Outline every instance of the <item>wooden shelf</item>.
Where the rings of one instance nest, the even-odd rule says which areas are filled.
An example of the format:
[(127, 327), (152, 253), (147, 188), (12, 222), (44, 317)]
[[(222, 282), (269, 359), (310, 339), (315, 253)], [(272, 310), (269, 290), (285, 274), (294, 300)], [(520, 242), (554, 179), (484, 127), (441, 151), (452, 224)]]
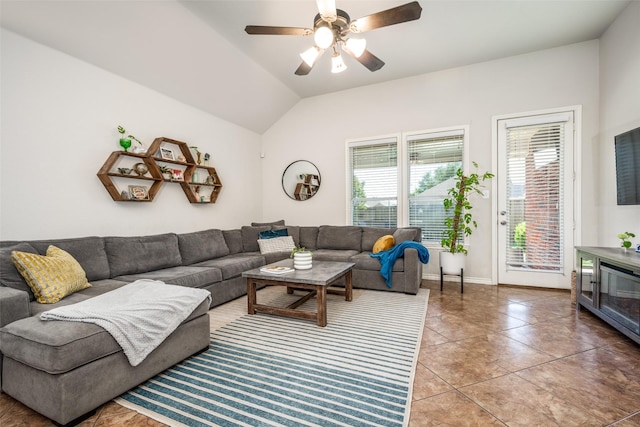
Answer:
[(320, 179), (319, 175), (308, 174), (303, 177), (303, 182), (297, 183), (294, 192), (294, 196), (296, 200), (306, 200), (314, 196), (318, 190), (320, 185)]
[[(145, 155), (136, 153), (132, 153), (121, 151), (113, 151), (109, 157), (97, 174), (98, 177), (114, 201), (148, 202), (153, 200), (158, 191), (163, 184), (163, 180), (157, 167), (153, 161)], [(145, 188), (149, 198), (141, 199), (132, 198), (130, 188), (124, 189), (119, 189), (113, 181), (114, 177), (131, 180), (133, 187), (136, 181), (152, 181), (150, 188)], [(124, 174), (117, 172), (112, 172), (122, 158), (134, 158), (134, 160), (140, 160), (148, 167), (148, 171), (144, 176), (129, 174)], [(123, 197), (123, 193), (129, 196), (127, 198)]]
[[(214, 167), (197, 165), (187, 143), (165, 137), (159, 137), (154, 140), (147, 152), (143, 154), (120, 151), (113, 152), (97, 174), (100, 180), (115, 201), (152, 201), (159, 189), (165, 182), (179, 184), (190, 203), (216, 203), (223, 184)], [(123, 191), (119, 190), (111, 178), (121, 178), (134, 180), (153, 181), (152, 186), (148, 190), (148, 199), (128, 199), (122, 196)], [(143, 176), (124, 174), (114, 171), (116, 165), (123, 156), (141, 160), (148, 167), (149, 172)], [(183, 180), (169, 179), (160, 171), (160, 164), (168, 164), (181, 166)], [(163, 149), (167, 150), (163, 158), (162, 152)], [(177, 160), (181, 155), (185, 161)], [(193, 178), (197, 178), (195, 183)]]

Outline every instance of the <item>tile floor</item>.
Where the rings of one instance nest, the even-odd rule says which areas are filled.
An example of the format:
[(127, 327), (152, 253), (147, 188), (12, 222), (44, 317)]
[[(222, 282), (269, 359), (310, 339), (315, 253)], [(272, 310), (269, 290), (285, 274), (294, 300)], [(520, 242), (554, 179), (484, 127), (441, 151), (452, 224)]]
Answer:
[[(466, 284), (463, 296), (454, 282), (446, 283), (444, 292), (440, 293), (438, 283), (425, 281), (423, 286), (431, 290), (427, 315), (414, 385), (410, 427), (435, 426), (640, 426), (640, 347), (586, 311), (576, 313), (568, 292), (540, 289)], [(94, 416), (83, 422), (80, 426), (160, 426), (164, 425), (111, 402), (100, 407)], [(51, 422), (2, 393), (0, 397), (0, 426), (53, 426)]]

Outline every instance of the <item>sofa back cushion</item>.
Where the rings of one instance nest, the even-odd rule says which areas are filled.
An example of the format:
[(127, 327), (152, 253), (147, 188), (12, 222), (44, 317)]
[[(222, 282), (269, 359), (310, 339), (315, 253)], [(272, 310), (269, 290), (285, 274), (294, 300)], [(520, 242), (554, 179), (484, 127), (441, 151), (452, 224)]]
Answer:
[(225, 240), (224, 236), (221, 230), (215, 229), (211, 229), (190, 233), (178, 234), (178, 243), (183, 265), (190, 265), (201, 261), (227, 256), (230, 252)]
[(241, 228), (243, 249), (244, 252), (257, 252), (260, 250), (258, 245), (259, 233), (263, 231), (271, 230), (270, 224), (265, 226), (242, 226)]
[(11, 252), (16, 251), (37, 254), (37, 250), (28, 243), (22, 242), (0, 248), (0, 285), (23, 291), (28, 293), (31, 302), (35, 299), (33, 292), (15, 266), (11, 259)]
[(28, 243), (35, 248), (40, 255), (45, 255), (50, 244), (67, 252), (78, 262), (85, 272), (88, 280), (91, 281), (103, 280), (111, 277), (109, 262), (105, 248), (105, 243), (102, 237), (91, 236), (87, 237), (31, 241)]
[(178, 266), (182, 264), (177, 235), (172, 233), (165, 234), (135, 237), (105, 237), (105, 247), (111, 270), (111, 276), (115, 277), (127, 274), (132, 274), (141, 273), (166, 268)]
[(227, 246), (229, 250), (229, 254), (235, 254), (243, 252), (242, 234), (240, 229), (234, 229), (232, 230), (225, 230), (222, 232)]
[(421, 242), (421, 227), (403, 227), (397, 229), (393, 234), (394, 239), (396, 244), (407, 240), (412, 241)]
[(317, 243), (319, 228), (315, 226), (299, 226), (299, 247), (304, 247), (308, 249), (313, 250), (317, 249)]
[(287, 231), (287, 235), (291, 236), (293, 239), (295, 246), (299, 247), (300, 245), (300, 227), (298, 226), (293, 226), (287, 225), (289, 226), (273, 226), (272, 229), (276, 231), (286, 229)]
[(362, 228), (355, 226), (330, 226), (324, 225), (319, 227), (317, 243), (317, 249), (331, 249), (354, 250), (360, 252), (362, 247), (361, 243), (362, 237)]

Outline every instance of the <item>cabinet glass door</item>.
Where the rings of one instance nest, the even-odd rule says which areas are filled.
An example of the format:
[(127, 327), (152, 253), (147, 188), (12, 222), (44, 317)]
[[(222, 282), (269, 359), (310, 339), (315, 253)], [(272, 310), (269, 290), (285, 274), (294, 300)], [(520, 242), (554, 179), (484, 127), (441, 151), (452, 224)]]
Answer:
[(600, 289), (599, 294), (600, 310), (637, 334), (640, 334), (640, 276), (624, 269), (602, 263), (600, 269)]
[(591, 256), (591, 255), (580, 252), (577, 260), (579, 264), (578, 267), (578, 281), (579, 279), (578, 287), (579, 297), (584, 303), (586, 299), (591, 305), (595, 305), (594, 296), (596, 280), (595, 257)]

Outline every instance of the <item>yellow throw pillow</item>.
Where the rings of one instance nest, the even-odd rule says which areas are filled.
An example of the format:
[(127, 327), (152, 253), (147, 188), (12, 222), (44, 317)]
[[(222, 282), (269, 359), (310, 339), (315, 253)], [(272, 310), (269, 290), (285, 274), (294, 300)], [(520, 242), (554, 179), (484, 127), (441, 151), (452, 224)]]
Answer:
[(46, 256), (31, 253), (12, 251), (11, 258), (14, 264), (33, 292), (36, 299), (39, 303), (46, 304), (56, 303), (66, 296), (91, 286), (87, 280), (85, 272), (78, 262), (67, 252), (54, 246), (48, 246)]
[(372, 252), (373, 254), (383, 251), (385, 251), (391, 248), (395, 245), (395, 241), (393, 236), (391, 235), (387, 235), (380, 237), (375, 243)]

